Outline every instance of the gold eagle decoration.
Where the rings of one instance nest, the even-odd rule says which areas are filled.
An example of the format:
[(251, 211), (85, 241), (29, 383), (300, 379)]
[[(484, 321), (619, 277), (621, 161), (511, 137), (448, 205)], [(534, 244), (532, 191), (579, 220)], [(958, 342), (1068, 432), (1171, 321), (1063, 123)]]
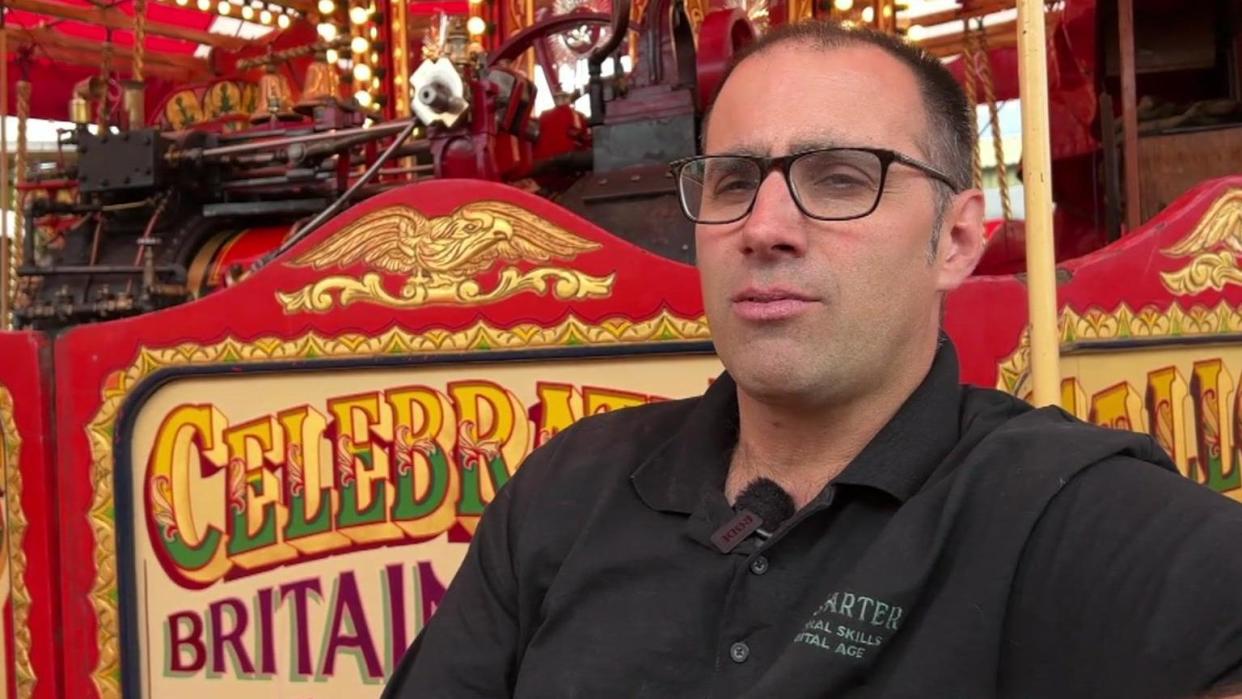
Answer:
[(1210, 289), (1220, 291), (1230, 284), (1242, 284), (1242, 271), (1238, 265), (1238, 256), (1242, 254), (1242, 189), (1231, 189), (1212, 205), (1189, 235), (1163, 252), (1176, 257), (1193, 257), (1190, 263), (1177, 271), (1161, 273), (1162, 281), (1166, 289), (1177, 295), (1194, 295)]
[[(330, 276), (292, 292), (277, 292), (277, 298), (286, 312), (321, 312), (356, 302), (368, 302), (395, 308), (409, 308), (433, 305), (474, 305), (491, 303), (521, 292), (550, 293), (562, 300), (608, 297), (616, 276), (595, 277), (566, 267), (540, 266), (523, 272), (513, 264), (571, 260), (579, 254), (599, 249), (601, 245), (582, 238), (518, 206), (504, 202), (486, 201), (463, 205), (449, 215), (430, 218), (407, 206), (391, 206), (365, 215), (329, 238), (326, 242), (294, 259), (291, 265), (319, 270), (345, 267), (361, 263), (373, 270), (360, 277)], [(509, 263), (499, 271), (494, 288), (484, 291), (476, 278), (501, 263)], [(405, 275), (405, 283), (397, 294), (389, 293), (382, 273)]]

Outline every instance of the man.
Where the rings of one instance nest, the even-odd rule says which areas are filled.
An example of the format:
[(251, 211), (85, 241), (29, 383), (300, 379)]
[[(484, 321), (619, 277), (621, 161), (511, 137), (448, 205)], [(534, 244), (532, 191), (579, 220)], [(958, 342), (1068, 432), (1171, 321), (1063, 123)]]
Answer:
[[(938, 61), (883, 35), (809, 24), (778, 29), (753, 45), (727, 77), (705, 128), (705, 154), (676, 167), (684, 209), (694, 221), (705, 306), (725, 373), (702, 398), (631, 409), (582, 421), (533, 454), (487, 511), (459, 575), (391, 682), (385, 697), (937, 697), (1181, 697), (1218, 688), (1242, 676), (1242, 507), (1179, 476), (1149, 437), (1087, 426), (1054, 409), (1036, 410), (1001, 393), (960, 387), (954, 348), (939, 332), (942, 298), (969, 276), (983, 249), (982, 193), (969, 187), (973, 134), (964, 97)], [(756, 479), (769, 479), (790, 495), (796, 513), (757, 536), (732, 506)]]

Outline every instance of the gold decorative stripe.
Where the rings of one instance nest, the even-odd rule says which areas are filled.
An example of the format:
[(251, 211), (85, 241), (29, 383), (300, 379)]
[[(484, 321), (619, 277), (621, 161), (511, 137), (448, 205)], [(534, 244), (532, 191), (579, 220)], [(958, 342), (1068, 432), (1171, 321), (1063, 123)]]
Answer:
[[(1195, 305), (1185, 308), (1173, 301), (1166, 311), (1152, 305), (1145, 306), (1136, 311), (1124, 303), (1111, 312), (1098, 308), (1091, 308), (1081, 314), (1066, 308), (1060, 313), (1059, 326), (1062, 346), (1071, 345), (1088, 346), (1092, 343), (1125, 339), (1195, 337), (1242, 333), (1242, 312), (1223, 301), (1213, 307)], [(1017, 350), (998, 366), (997, 389), (1016, 395), (1023, 395), (1029, 369), (1029, 333), (1024, 329)]]
[(23, 480), (18, 460), (22, 442), (15, 423), (15, 403), (11, 394), (4, 386), (0, 386), (0, 448), (9, 458), (5, 460), (5, 499), (7, 520), (5, 530), (10, 558), (10, 584), (14, 623), (14, 650), (17, 699), (29, 699), (33, 694), (36, 678), (30, 655), (32, 642), (29, 619), (31, 600), (25, 581), (27, 558), (24, 548), (24, 539), (28, 524), (22, 504)]

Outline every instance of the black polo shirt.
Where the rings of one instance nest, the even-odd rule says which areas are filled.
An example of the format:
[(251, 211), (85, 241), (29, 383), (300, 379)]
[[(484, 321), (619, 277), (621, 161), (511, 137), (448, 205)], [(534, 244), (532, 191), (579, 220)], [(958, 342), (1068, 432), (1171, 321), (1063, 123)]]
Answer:
[(385, 697), (871, 697), (1176, 697), (1198, 692), (1242, 673), (1242, 507), (1181, 477), (1147, 436), (1090, 427), (1055, 409), (1036, 410), (999, 392), (959, 386), (955, 352), (946, 341), (925, 380), (895, 416), (840, 475), (765, 542), (752, 538), (726, 555), (713, 546), (710, 535), (734, 515), (722, 492), (737, 427), (736, 386), (726, 373), (700, 398), (646, 406), (583, 420), (533, 454), (487, 510), (461, 569), (438, 610), (395, 673)]

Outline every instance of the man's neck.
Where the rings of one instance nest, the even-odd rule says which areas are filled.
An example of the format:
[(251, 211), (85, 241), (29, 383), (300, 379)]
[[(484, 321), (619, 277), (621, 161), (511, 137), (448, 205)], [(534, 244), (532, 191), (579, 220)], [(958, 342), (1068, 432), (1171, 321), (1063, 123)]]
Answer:
[(845, 396), (811, 409), (755, 399), (738, 386), (739, 433), (725, 485), (725, 495), (731, 504), (748, 483), (759, 477), (772, 479), (790, 494), (799, 510), (821, 492), (825, 485), (841, 473), (892, 418), (924, 379), (930, 369), (937, 345), (932, 344), (930, 351), (919, 351), (918, 356), (889, 365), (894, 371), (865, 391), (853, 396)]

